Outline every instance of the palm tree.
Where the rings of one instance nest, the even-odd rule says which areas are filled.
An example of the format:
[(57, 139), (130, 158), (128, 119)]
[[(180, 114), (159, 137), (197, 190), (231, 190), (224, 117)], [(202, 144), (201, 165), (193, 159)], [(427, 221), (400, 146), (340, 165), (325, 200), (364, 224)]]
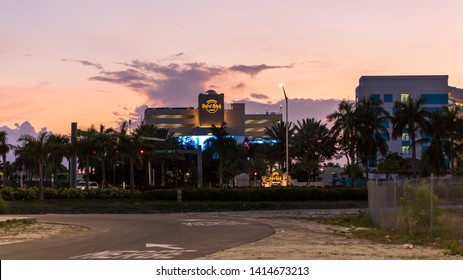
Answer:
[(85, 170), (85, 174), (86, 188), (87, 190), (89, 186), (90, 164), (90, 159), (96, 157), (96, 144), (98, 140), (98, 133), (93, 126), (88, 129), (84, 131), (80, 130), (78, 132), (78, 137), (76, 145), (76, 151), (79, 158), (79, 161), (82, 166), (83, 163)]
[(7, 163), (6, 161), (8, 152), (14, 147), (6, 142), (8, 142), (7, 135), (6, 131), (0, 131), (0, 154), (2, 158), (2, 172), (3, 186), (6, 186), (7, 178)]
[(39, 196), (39, 200), (44, 200), (43, 183), (43, 173), (44, 166), (48, 163), (50, 150), (49, 139), (49, 134), (46, 132), (40, 132), (36, 138), (30, 135), (22, 135), (18, 140), (18, 142), (22, 143), (22, 146), (20, 147), (22, 156), (27, 160), (36, 162), (38, 166), (39, 180), (39, 185), (40, 191)]
[(451, 174), (454, 175), (455, 173), (455, 158), (457, 155), (456, 151), (456, 147), (460, 144), (463, 139), (463, 120), (461, 117), (461, 113), (462, 107), (458, 106), (454, 106), (450, 107), (445, 106), (443, 107), (444, 117), (444, 124), (446, 128), (446, 132), (448, 133), (449, 147), (449, 155), (448, 153), (450, 164), (451, 170)]
[(49, 152), (50, 162), (52, 165), (53, 172), (52, 188), (54, 188), (57, 181), (57, 175), (59, 167), (61, 167), (63, 159), (68, 153), (69, 149), (69, 137), (67, 136), (56, 134), (49, 134), (48, 140), (49, 144)]
[(329, 130), (326, 126), (326, 124), (321, 124), (321, 121), (313, 118), (307, 118), (301, 122), (297, 120), (297, 125), (295, 126), (294, 145), (295, 156), (306, 166), (311, 166), (310, 170), (306, 170), (309, 172), (309, 177), (318, 173), (318, 167), (321, 162), (334, 156), (335, 152), (335, 147), (333, 139), (329, 136)]
[[(284, 166), (285, 157), (286, 149), (286, 123), (283, 121), (276, 123), (272, 124), (271, 128), (266, 127), (264, 133), (272, 140), (276, 141), (275, 147), (276, 145), (275, 153), (276, 157), (280, 163), (280, 166)], [(291, 140), (293, 137), (295, 130), (293, 125), (290, 121), (288, 124), (288, 133), (289, 145), (291, 145)], [(289, 162), (288, 165), (289, 167)]]
[(381, 101), (371, 97), (360, 100), (357, 104), (355, 113), (358, 124), (357, 128), (358, 138), (358, 146), (357, 151), (364, 167), (366, 171), (367, 181), (369, 174), (369, 160), (375, 157), (378, 151), (384, 156), (388, 151), (388, 146), (386, 140), (390, 137), (385, 124), (390, 118), (390, 114), (385, 110)]
[(412, 164), (413, 176), (415, 179), (417, 171), (416, 157), (416, 145), (418, 133), (423, 131), (423, 129), (426, 125), (426, 121), (429, 116), (429, 112), (424, 110), (423, 106), (426, 102), (425, 98), (413, 99), (411, 96), (404, 101), (396, 101), (394, 104), (395, 111), (395, 115), (392, 119), (393, 126), (392, 137), (394, 140), (402, 136), (403, 132), (408, 132), (411, 140), (411, 146), (413, 163)]
[(352, 171), (349, 175), (353, 182), (353, 186), (355, 186), (355, 173), (357, 162), (357, 144), (359, 139), (358, 130), (358, 119), (356, 115), (355, 104), (349, 101), (343, 101), (339, 103), (337, 111), (327, 116), (328, 121), (335, 121), (330, 132), (332, 136), (336, 139), (338, 148), (347, 160), (347, 165), (352, 167), (348, 169)]
[(231, 137), (227, 131), (226, 123), (224, 121), (220, 127), (214, 125), (210, 128), (212, 135), (212, 137), (206, 140), (205, 145), (206, 147), (210, 147), (218, 156), (219, 160), (219, 168), (218, 166), (219, 174), (219, 185), (223, 187), (224, 177), (224, 163), (227, 159), (229, 155), (236, 151), (236, 141)]
[(445, 158), (445, 154), (448, 154), (450, 146), (451, 145), (449, 140), (448, 133), (446, 129), (446, 117), (444, 112), (440, 111), (434, 111), (429, 114), (429, 120), (423, 128), (423, 130), (427, 136), (417, 141), (417, 143), (430, 142), (430, 146), (425, 150), (424, 155), (428, 158), (431, 165), (431, 168), (435, 175), (439, 177), (439, 176), (444, 175), (446, 169)]
[(118, 133), (118, 150), (122, 157), (129, 160), (129, 185), (133, 188), (135, 184), (134, 175), (134, 163), (135, 159), (140, 152), (141, 148), (141, 143), (142, 139), (134, 134), (129, 134), (128, 127), (128, 123), (124, 121), (121, 125), (120, 131)]
[[(159, 128), (152, 125), (141, 125), (135, 129), (134, 134), (137, 138), (138, 137), (143, 140), (140, 144), (141, 145), (140, 150), (143, 150), (143, 157), (142, 159), (145, 165), (145, 181), (148, 182), (149, 173), (151, 168), (151, 161), (158, 155), (161, 159), (161, 166), (162, 180), (161, 185), (165, 185), (165, 161), (169, 159), (173, 159), (177, 160), (185, 156), (178, 154), (156, 154), (155, 151), (156, 149), (163, 150), (176, 150), (180, 148), (176, 139), (173, 137), (174, 133), (168, 129), (163, 128)], [(163, 139), (164, 141), (160, 140)]]
[(104, 125), (100, 125), (99, 131), (96, 135), (96, 138), (94, 148), (96, 155), (100, 162), (101, 174), (102, 174), (101, 183), (101, 187), (103, 190), (106, 186), (106, 161), (109, 154), (113, 151), (116, 144), (116, 137), (114, 134), (114, 130), (111, 128), (106, 129)]

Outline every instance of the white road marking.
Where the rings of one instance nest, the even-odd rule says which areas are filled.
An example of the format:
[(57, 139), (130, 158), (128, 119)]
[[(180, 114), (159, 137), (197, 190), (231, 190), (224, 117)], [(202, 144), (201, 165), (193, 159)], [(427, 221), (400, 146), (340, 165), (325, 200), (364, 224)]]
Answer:
[(157, 247), (165, 250), (109, 250), (98, 252), (91, 253), (77, 256), (71, 257), (71, 259), (171, 259), (182, 254), (187, 253), (195, 252), (198, 250), (187, 250), (183, 248), (173, 244), (159, 244), (147, 243), (144, 245), (148, 248)]
[(146, 247), (148, 248), (157, 247), (166, 249), (177, 250), (183, 250), (184, 248), (176, 246), (178, 245), (168, 244), (158, 244), (146, 243)]

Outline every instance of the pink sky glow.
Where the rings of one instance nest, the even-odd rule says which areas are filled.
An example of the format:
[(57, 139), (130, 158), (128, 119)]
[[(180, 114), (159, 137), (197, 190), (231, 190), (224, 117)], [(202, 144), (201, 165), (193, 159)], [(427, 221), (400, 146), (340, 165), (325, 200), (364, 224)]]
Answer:
[(138, 120), (145, 106), (196, 106), (198, 93), (211, 89), (225, 94), (226, 102), (250, 102), (252, 110), (278, 111), (284, 97), (278, 83), (283, 82), (294, 109), (297, 103), (308, 104), (306, 108), (296, 108), (290, 117), (293, 121), (308, 117), (323, 118), (326, 113), (335, 109), (334, 102), (323, 110), (312, 109), (309, 104), (324, 104), (322, 100), (353, 99), (358, 80), (363, 75), (449, 75), (449, 85), (463, 87), (463, 68), (461, 62), (463, 43), (462, 0), (433, 1), (421, 0), (349, 1), (337, 0), (325, 1), (305, 0), (273, 1), (269, 0), (201, 1), (142, 1), (32, 0), (28, 1), (6, 0), (0, 2), (0, 127), (12, 128), (27, 121), (38, 130), (42, 128), (68, 135), (71, 122), (78, 122), (80, 128), (103, 124), (115, 128), (120, 120)]

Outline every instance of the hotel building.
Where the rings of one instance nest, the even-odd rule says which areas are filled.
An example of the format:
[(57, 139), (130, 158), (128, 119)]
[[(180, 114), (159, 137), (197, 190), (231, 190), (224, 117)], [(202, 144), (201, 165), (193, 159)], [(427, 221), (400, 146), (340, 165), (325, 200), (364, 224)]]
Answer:
[(231, 104), (231, 108), (226, 109), (224, 105), (224, 94), (218, 94), (213, 90), (209, 90), (198, 95), (198, 107), (186, 107), (148, 108), (145, 111), (143, 124), (152, 125), (161, 128), (166, 128), (173, 132), (175, 136), (188, 136), (193, 138), (197, 144), (201, 144), (211, 133), (210, 128), (214, 125), (220, 127), (224, 121), (226, 124), (228, 133), (233, 136), (239, 142), (243, 141), (245, 137), (252, 139), (266, 139), (265, 128), (282, 121), (282, 114), (273, 113), (261, 114), (245, 114), (245, 103), (235, 103)]
[[(359, 85), (356, 89), (356, 100), (372, 97), (382, 101), (385, 109), (393, 116), (394, 114), (394, 102), (404, 100), (411, 97), (414, 99), (424, 98), (426, 102), (422, 109), (430, 111), (439, 110), (444, 106), (452, 106), (456, 104), (463, 105), (463, 90), (448, 85), (448, 75), (424, 75), (422, 76), (362, 76), (359, 81)], [(408, 133), (404, 131), (401, 138), (394, 140), (391, 138), (386, 139), (389, 147), (389, 151), (393, 153), (395, 152), (401, 155), (405, 158), (411, 158), (410, 144), (410, 138)], [(422, 152), (429, 146), (429, 142), (417, 146), (417, 157), (421, 158)], [(392, 135), (392, 123), (389, 122), (384, 125), (388, 129), (389, 135)], [(376, 163), (371, 162), (370, 165), (375, 168)], [(421, 138), (419, 135), (417, 140)]]

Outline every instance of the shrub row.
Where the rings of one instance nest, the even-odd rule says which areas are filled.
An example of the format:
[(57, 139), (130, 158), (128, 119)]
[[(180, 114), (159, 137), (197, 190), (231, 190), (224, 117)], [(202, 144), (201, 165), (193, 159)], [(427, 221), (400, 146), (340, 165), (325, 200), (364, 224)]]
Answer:
[[(45, 199), (112, 199), (137, 198), (142, 197), (142, 193), (125, 189), (117, 188), (110, 188), (102, 190), (100, 189), (91, 189), (87, 190), (63, 188), (59, 189), (49, 188), (44, 188), (44, 195)], [(1, 196), (6, 200), (36, 200), (39, 196), (39, 187), (20, 188), (6, 187), (1, 189), (0, 188)]]
[(183, 200), (207, 200), (230, 201), (299, 201), (322, 200), (328, 201), (347, 200), (367, 200), (367, 192), (366, 188), (359, 189), (335, 188), (326, 189), (310, 188), (248, 188), (238, 189), (189, 189), (183, 191)]
[[(327, 201), (350, 200), (367, 200), (367, 188), (332, 188), (328, 189), (306, 188), (241, 188), (225, 189), (205, 188), (203, 189), (182, 189), (182, 200), (187, 201), (300, 201), (321, 200)], [(114, 199), (137, 198), (149, 200), (177, 200), (177, 189), (166, 189), (142, 191), (117, 188), (83, 190), (77, 189), (60, 189), (44, 188), (44, 195), (45, 199)], [(6, 200), (34, 200), (38, 198), (39, 188), (33, 187), (23, 189), (19, 188), (6, 187), (1, 189), (1, 196)]]
[(7, 209), (7, 204), (0, 195), (0, 214), (5, 214)]

